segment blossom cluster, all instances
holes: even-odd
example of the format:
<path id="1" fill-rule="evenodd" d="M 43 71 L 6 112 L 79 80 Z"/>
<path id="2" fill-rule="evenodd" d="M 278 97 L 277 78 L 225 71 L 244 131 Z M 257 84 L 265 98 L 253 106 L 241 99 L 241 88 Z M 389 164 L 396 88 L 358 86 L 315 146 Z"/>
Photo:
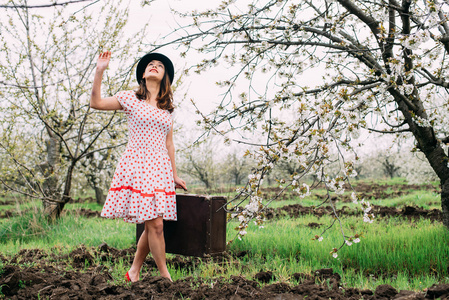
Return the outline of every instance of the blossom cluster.
<path id="1" fill-rule="evenodd" d="M 421 117 L 417 115 L 414 115 L 413 118 L 414 121 L 418 126 L 423 127 L 431 127 L 431 121 L 430 121 L 427 119 Z"/>
<path id="2" fill-rule="evenodd" d="M 263 207 L 262 200 L 259 196 L 252 195 L 249 199 L 249 203 L 244 206 L 239 212 L 233 213 L 231 215 L 232 218 L 237 218 L 240 224 L 236 228 L 238 231 L 238 238 L 240 239 L 247 234 L 246 230 L 251 220 L 253 221 L 255 225 L 259 226 L 259 228 L 263 228 L 263 222 L 265 221 L 264 216 L 261 211 Z"/>

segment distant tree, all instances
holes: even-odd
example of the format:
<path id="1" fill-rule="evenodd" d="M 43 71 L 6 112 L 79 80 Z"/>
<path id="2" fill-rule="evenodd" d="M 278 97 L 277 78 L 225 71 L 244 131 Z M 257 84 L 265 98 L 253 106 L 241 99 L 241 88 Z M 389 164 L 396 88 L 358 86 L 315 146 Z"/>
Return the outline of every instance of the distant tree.
<path id="1" fill-rule="evenodd" d="M 449 101 L 446 91 L 449 86 L 448 75 L 449 28 L 448 17 L 449 3 L 445 1 L 410 1 L 327 0 L 307 1 L 279 0 L 253 1 L 244 7 L 238 0 L 223 1 L 216 9 L 183 14 L 192 21 L 175 32 L 182 36 L 166 43 L 178 44 L 185 49 L 183 55 L 196 49 L 201 53 L 201 60 L 191 68 L 198 73 L 218 68 L 220 62 L 234 70 L 233 76 L 225 76 L 219 84 L 227 90 L 222 102 L 212 114 L 204 116 L 204 128 L 227 135 L 229 139 L 236 139 L 229 132 L 237 132 L 244 136 L 259 136 L 258 140 L 246 143 L 257 146 L 251 153 L 259 162 L 258 168 L 240 194 L 251 201 L 239 214 L 241 235 L 250 221 L 258 218 L 263 207 L 258 187 L 262 179 L 283 156 L 295 156 L 304 164 L 305 174 L 285 181 L 302 196 L 308 194 L 309 188 L 302 180 L 306 174 L 312 173 L 329 189 L 329 201 L 332 193 L 342 194 L 344 183 L 350 183 L 350 177 L 355 176 L 354 165 L 358 158 L 350 142 L 364 129 L 374 132 L 414 137 L 417 151 L 421 151 L 441 181 L 441 196 L 444 226 L 449 227 L 449 174 L 448 157 L 443 149 L 445 142 L 449 141 L 447 122 Z M 336 176 L 331 176 L 326 167 L 337 158 L 340 162 L 341 172 Z M 302 78 L 318 75 L 322 78 L 311 88 L 300 83 Z M 369 205 L 355 196 L 354 201 L 362 204 L 365 221 L 372 222 Z M 359 240 L 358 236 L 344 233 L 342 246 Z M 331 252 L 336 257 L 338 248 Z M 246 91 L 240 91 L 244 83 Z"/>
<path id="2" fill-rule="evenodd" d="M 217 147 L 215 139 L 211 138 L 203 142 L 189 145 L 178 152 L 179 160 L 177 160 L 177 168 L 180 172 L 198 180 L 204 184 L 206 189 L 211 189 L 217 185 L 218 176 L 217 175 L 219 167 L 216 158 L 217 153 L 216 151 Z"/>
<path id="3" fill-rule="evenodd" d="M 113 155 L 113 149 L 111 148 L 106 151 L 93 152 L 86 156 L 86 159 L 82 160 L 81 163 L 83 167 L 79 170 L 85 175 L 88 185 L 94 190 L 96 202 L 101 205 L 103 205 L 106 198 L 105 188 L 106 190 L 110 184 L 108 179 L 112 178 L 112 173 L 115 168 L 115 162 L 117 161 L 117 157 Z"/>
<path id="4" fill-rule="evenodd" d="M 104 48 L 111 50 L 114 54 L 114 72 L 106 76 L 104 92 L 110 95 L 121 89 L 127 88 L 131 77 L 127 76 L 133 63 L 132 59 L 140 50 L 140 45 L 146 33 L 143 31 L 128 39 L 123 36 L 128 15 L 127 9 L 118 9 L 120 1 L 114 1 L 96 11 L 83 10 L 75 15 L 66 14 L 66 7 L 54 6 L 51 17 L 44 17 L 26 7 L 27 1 L 15 1 L 16 8 L 3 11 L 0 18 L 0 27 L 2 31 L 0 38 L 1 109 L 0 128 L 0 153 L 4 162 L 0 171 L 0 182 L 6 190 L 18 192 L 31 197 L 42 199 L 46 214 L 52 218 L 57 218 L 67 202 L 71 200 L 74 172 L 79 172 L 80 162 L 95 157 L 95 153 L 105 153 L 126 143 L 124 120 L 118 113 L 100 113 L 90 110 L 89 101 L 96 60 L 100 50 Z M 111 142 L 111 136 L 115 136 L 115 143 Z"/>
<path id="5" fill-rule="evenodd" d="M 384 168 L 383 170 L 385 175 L 391 178 L 392 178 L 396 177 L 398 170 L 399 172 L 400 167 L 395 165 L 394 163 L 389 160 L 392 160 L 388 157 L 386 157 L 382 164 Z"/>
<path id="6" fill-rule="evenodd" d="M 299 162 L 292 160 L 282 160 L 278 162 L 277 167 L 287 173 L 288 176 L 292 176 L 296 174 L 300 174 L 304 172 L 305 170 L 306 169 L 302 166 L 301 166 Z"/>
<path id="7" fill-rule="evenodd" d="M 223 162 L 223 169 L 226 174 L 222 175 L 227 175 L 232 183 L 236 186 L 242 185 L 243 180 L 247 178 L 250 173 L 250 161 L 246 157 L 242 157 L 242 155 L 239 155 L 235 152 L 231 152 L 233 153 L 228 154 Z"/>
<path id="8" fill-rule="evenodd" d="M 393 178 L 397 176 L 398 172 L 400 169 L 400 167 L 396 165 L 396 163 L 393 158 L 389 156 L 385 156 L 381 163 L 383 167 L 383 171 L 385 175 L 391 178 Z"/>

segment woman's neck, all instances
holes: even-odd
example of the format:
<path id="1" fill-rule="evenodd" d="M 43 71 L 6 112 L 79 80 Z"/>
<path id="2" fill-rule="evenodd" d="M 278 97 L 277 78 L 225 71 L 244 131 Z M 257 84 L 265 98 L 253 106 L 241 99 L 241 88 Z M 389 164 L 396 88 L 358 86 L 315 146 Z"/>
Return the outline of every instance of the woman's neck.
<path id="1" fill-rule="evenodd" d="M 147 80 L 146 83 L 146 87 L 150 94 L 149 98 L 145 99 L 147 101 L 151 104 L 155 105 L 157 102 L 157 97 L 159 93 L 160 89 L 160 83 L 158 82 Z"/>

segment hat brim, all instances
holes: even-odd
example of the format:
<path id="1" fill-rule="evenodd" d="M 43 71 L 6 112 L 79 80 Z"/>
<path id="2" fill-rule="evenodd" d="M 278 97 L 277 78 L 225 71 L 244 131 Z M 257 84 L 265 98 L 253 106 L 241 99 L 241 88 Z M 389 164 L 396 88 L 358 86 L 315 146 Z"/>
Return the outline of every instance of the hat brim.
<path id="1" fill-rule="evenodd" d="M 139 85 L 141 83 L 140 82 L 143 78 L 143 73 L 144 73 L 147 66 L 152 60 L 156 60 L 160 61 L 164 64 L 165 70 L 169 77 L 171 85 L 173 83 L 174 73 L 174 68 L 173 64 L 170 59 L 166 56 L 162 54 L 158 53 L 148 53 L 141 58 L 137 65 L 136 72 L 136 78 Z"/>

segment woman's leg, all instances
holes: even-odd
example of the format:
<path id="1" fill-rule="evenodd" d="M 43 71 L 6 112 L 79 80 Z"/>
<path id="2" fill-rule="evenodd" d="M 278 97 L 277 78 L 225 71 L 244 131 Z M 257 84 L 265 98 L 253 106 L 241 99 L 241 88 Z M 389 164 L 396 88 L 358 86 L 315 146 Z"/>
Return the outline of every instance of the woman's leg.
<path id="1" fill-rule="evenodd" d="M 163 217 L 158 217 L 158 218 L 151 220 L 145 222 L 145 232 L 147 232 L 147 236 L 149 248 L 155 261 L 160 273 L 162 277 L 165 277 L 171 280 L 171 277 L 167 269 L 166 262 L 165 243 L 163 229 Z"/>
<path id="2" fill-rule="evenodd" d="M 140 271 L 143 264 L 146 258 L 150 251 L 148 240 L 148 235 L 146 231 L 147 230 L 144 230 L 141 235 L 138 242 L 134 260 L 132 265 L 128 273 L 129 276 L 132 282 L 140 280 L 139 279 Z"/>

